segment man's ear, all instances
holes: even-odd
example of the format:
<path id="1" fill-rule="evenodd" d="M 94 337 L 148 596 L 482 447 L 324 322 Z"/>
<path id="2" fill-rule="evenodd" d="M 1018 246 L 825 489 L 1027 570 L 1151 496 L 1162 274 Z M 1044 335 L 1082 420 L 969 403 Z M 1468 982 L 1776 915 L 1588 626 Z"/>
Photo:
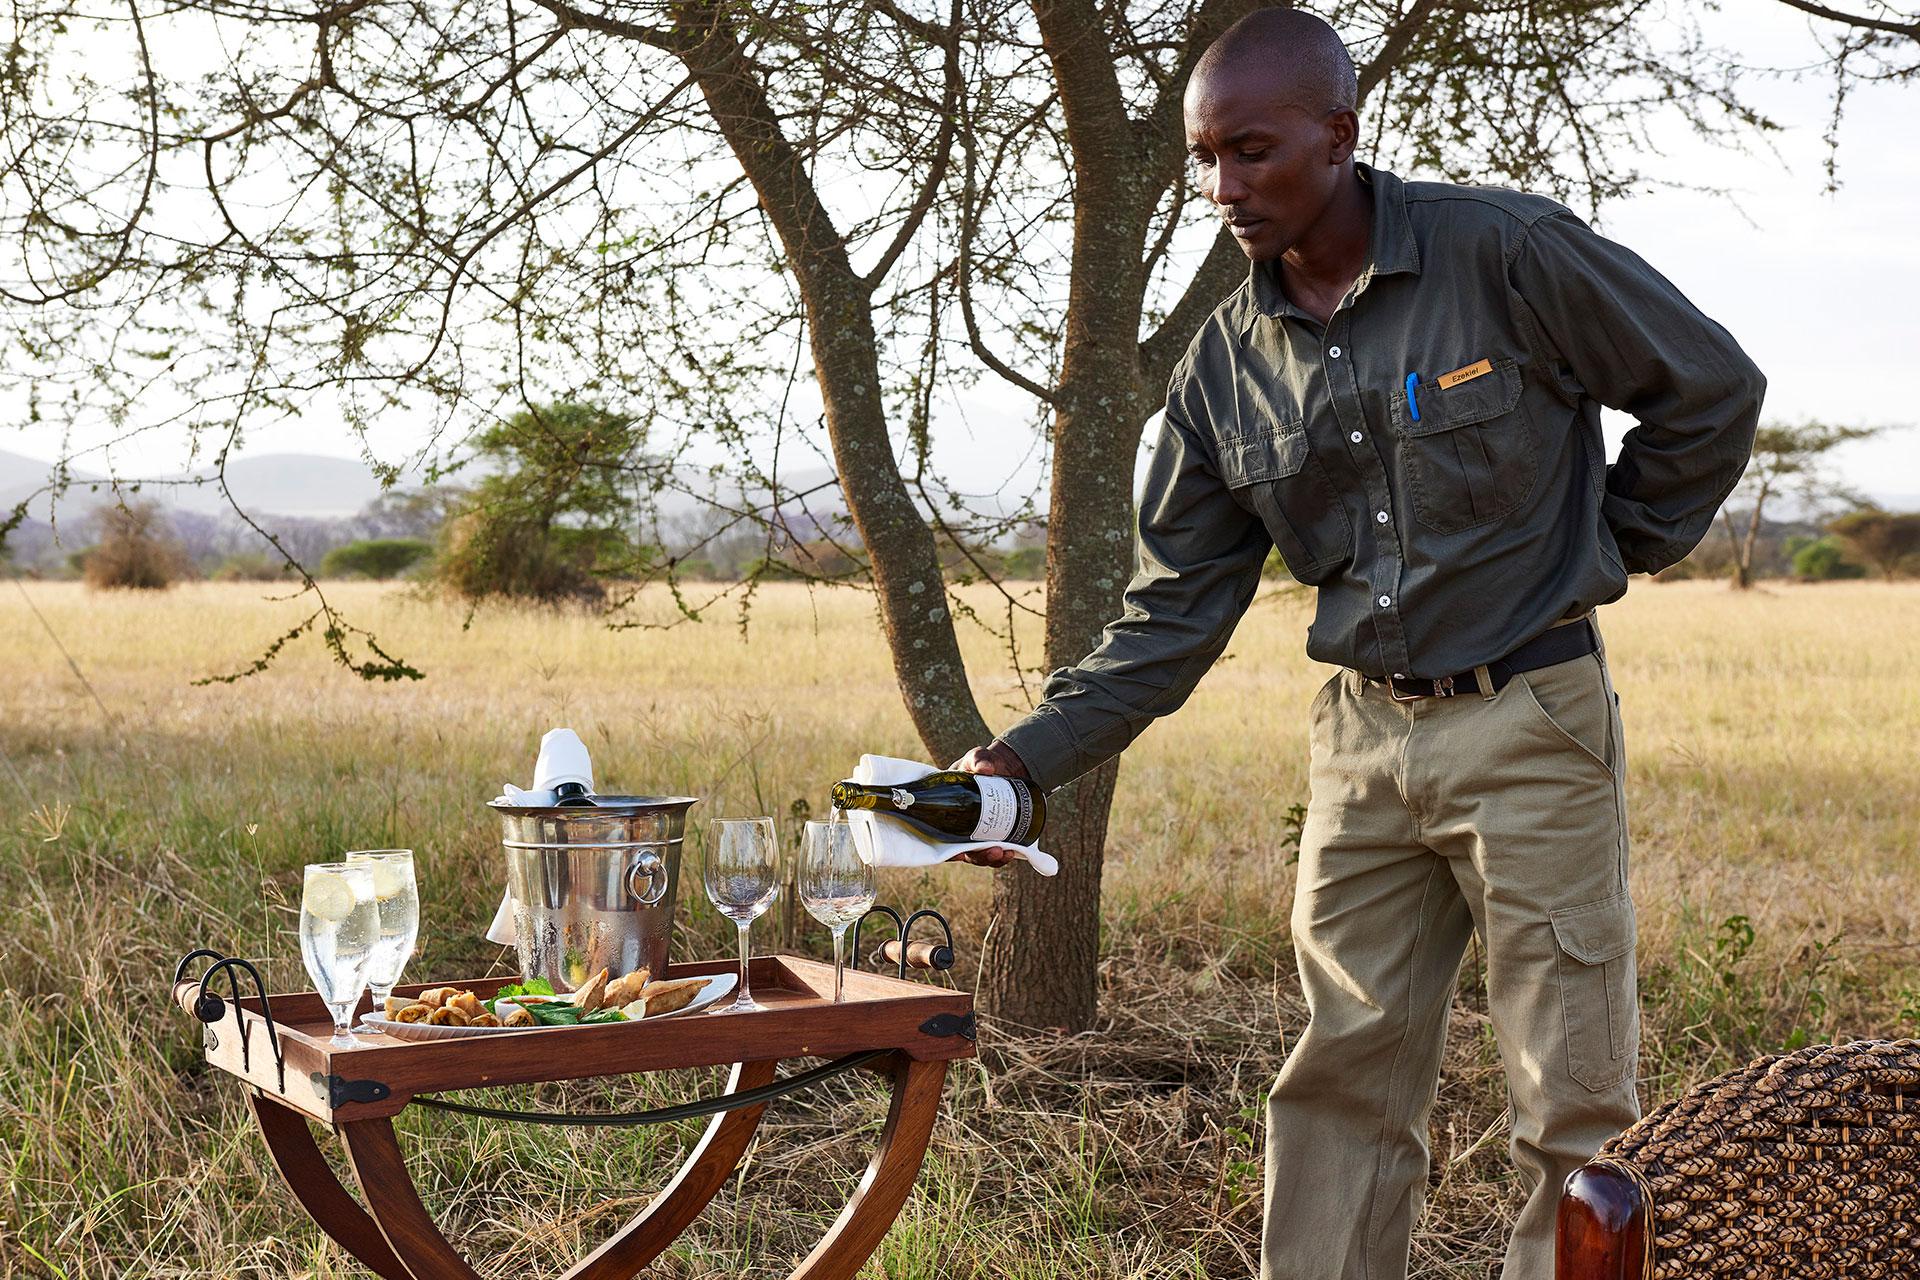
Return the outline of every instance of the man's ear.
<path id="1" fill-rule="evenodd" d="M 1329 143 L 1328 165 L 1336 167 L 1345 163 L 1352 157 L 1357 146 L 1358 128 L 1358 114 L 1352 109 L 1340 109 L 1330 113 L 1326 121 Z"/>

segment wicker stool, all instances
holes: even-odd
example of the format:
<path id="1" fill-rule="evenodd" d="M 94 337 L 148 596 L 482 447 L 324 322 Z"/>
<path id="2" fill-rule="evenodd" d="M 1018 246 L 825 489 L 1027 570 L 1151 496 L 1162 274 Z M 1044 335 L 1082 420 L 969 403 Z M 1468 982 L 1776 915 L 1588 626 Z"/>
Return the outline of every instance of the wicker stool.
<path id="1" fill-rule="evenodd" d="M 1920 1277 L 1920 1040 L 1878 1041 L 1806 1049 L 1765 1059 L 1708 1082 L 1652 1112 L 1568 1178 L 1558 1215 L 1556 1280 L 1686 1280 L 1716 1276 L 1747 1280 L 1893 1280 Z"/>

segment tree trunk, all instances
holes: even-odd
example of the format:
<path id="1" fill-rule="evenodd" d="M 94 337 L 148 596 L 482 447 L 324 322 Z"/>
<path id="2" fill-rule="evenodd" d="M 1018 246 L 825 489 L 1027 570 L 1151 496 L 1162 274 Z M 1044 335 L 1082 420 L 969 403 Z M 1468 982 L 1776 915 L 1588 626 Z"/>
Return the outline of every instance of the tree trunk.
<path id="1" fill-rule="evenodd" d="M 1746 590 L 1752 586 L 1752 564 L 1762 517 L 1763 506 L 1768 494 L 1766 486 L 1762 485 L 1755 497 L 1755 504 L 1748 521 L 1745 537 L 1736 557 L 1734 585 L 1736 589 Z"/>
<path id="2" fill-rule="evenodd" d="M 1074 163 L 1075 217 L 1062 364 L 1056 389 L 1048 523 L 1045 661 L 1051 669 L 1074 664 L 1093 650 L 1106 623 L 1116 616 L 1130 569 L 1134 448 L 1143 422 L 1139 329 L 1144 285 L 1140 252 L 1159 189 L 1123 106 L 1099 19 L 1079 0 L 1043 0 L 1033 6 L 1061 96 Z M 1050 796 L 1046 843 L 1061 860 L 1061 874 L 1049 880 L 1014 867 L 996 877 L 993 920 L 984 966 L 983 1006 L 993 1016 L 1017 1024 L 1082 1030 L 1091 1025 L 1096 1010 L 1100 896 L 1105 840 L 1118 763 L 1110 763 Z"/>

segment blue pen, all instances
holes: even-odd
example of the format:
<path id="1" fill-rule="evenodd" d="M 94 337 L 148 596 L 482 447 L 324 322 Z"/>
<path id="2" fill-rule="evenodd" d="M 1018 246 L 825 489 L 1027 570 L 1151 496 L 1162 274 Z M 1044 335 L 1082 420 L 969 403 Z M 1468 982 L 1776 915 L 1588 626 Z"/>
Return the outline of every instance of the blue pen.
<path id="1" fill-rule="evenodd" d="M 1418 381 L 1418 373 L 1410 373 L 1406 375 L 1405 386 L 1405 391 L 1412 421 L 1420 421 L 1420 412 L 1415 393 L 1415 388 Z"/>

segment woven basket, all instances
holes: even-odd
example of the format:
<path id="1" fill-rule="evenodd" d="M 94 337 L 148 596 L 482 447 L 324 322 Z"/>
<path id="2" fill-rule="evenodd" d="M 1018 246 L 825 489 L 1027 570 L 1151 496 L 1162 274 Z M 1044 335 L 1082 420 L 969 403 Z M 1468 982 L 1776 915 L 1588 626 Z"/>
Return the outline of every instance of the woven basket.
<path id="1" fill-rule="evenodd" d="M 1605 1147 L 1594 1163 L 1622 1168 L 1641 1184 L 1651 1203 L 1652 1280 L 1728 1275 L 1743 1280 L 1872 1280 L 1920 1277 L 1920 1041 L 1908 1039 L 1819 1046 L 1761 1060 L 1711 1081 L 1652 1112 Z"/>

